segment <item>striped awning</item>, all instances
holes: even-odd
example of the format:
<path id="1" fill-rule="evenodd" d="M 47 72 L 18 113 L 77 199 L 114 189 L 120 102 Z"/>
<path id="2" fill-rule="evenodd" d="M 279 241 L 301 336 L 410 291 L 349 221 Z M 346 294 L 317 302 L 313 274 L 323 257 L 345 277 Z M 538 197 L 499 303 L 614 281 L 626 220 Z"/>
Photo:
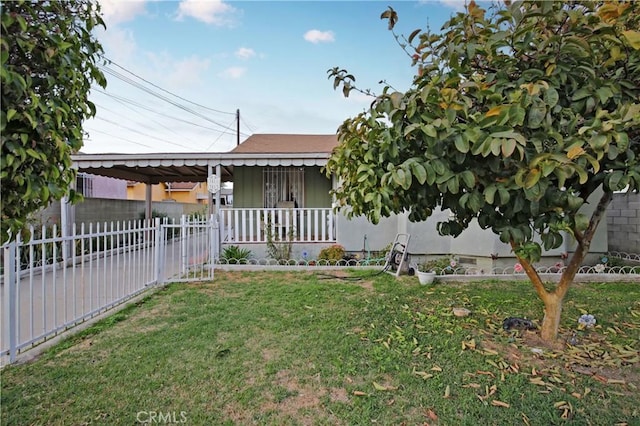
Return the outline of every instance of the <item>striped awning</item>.
<path id="1" fill-rule="evenodd" d="M 327 164 L 330 153 L 253 154 L 241 153 L 149 153 L 145 154 L 78 154 L 72 155 L 73 167 L 80 172 L 152 184 L 163 182 L 203 182 L 207 179 L 210 165 L 214 171 L 217 165 L 221 166 L 223 181 L 233 181 L 233 166 L 267 166 L 271 167 L 284 166 L 300 167 L 305 166 L 323 166 Z"/>

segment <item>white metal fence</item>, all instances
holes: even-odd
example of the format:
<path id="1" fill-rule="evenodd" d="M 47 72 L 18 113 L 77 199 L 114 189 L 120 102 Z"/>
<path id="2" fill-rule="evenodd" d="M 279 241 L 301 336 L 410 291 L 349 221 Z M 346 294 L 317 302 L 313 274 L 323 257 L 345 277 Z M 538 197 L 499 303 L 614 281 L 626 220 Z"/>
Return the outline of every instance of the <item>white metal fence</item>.
<path id="1" fill-rule="evenodd" d="M 0 298 L 3 324 L 0 337 L 0 354 L 3 360 L 8 356 L 9 362 L 13 362 L 17 354 L 120 304 L 154 286 L 167 282 L 213 279 L 213 258 L 217 256 L 219 239 L 217 222 L 211 218 L 188 220 L 185 216 L 179 221 L 161 223 L 159 219 L 81 226 L 79 230 L 74 227 L 70 236 L 61 236 L 57 228 L 31 229 L 31 239 L 23 241 L 19 236 L 15 242 L 2 246 L 2 275 Z"/>

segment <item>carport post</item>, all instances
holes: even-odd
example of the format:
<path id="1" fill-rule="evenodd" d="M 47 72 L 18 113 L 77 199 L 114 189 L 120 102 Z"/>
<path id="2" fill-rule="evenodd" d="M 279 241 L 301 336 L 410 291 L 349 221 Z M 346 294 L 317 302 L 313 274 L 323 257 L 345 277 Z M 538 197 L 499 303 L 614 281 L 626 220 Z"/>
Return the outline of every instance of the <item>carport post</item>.
<path id="1" fill-rule="evenodd" d="M 209 190 L 207 191 L 208 195 L 208 210 L 209 216 L 213 214 L 214 214 L 213 195 L 213 193 Z M 213 173 L 213 166 L 209 164 L 208 167 L 208 173 L 207 177 L 211 176 Z"/>
<path id="2" fill-rule="evenodd" d="M 221 205 L 221 189 L 220 190 L 216 192 L 216 213 L 219 213 Z M 221 169 L 221 165 L 217 163 L 216 168 L 216 175 L 218 176 L 220 184 L 220 188 L 223 188 L 222 187 L 222 182 Z"/>
<path id="3" fill-rule="evenodd" d="M 145 205 L 145 219 L 149 220 L 150 219 L 152 218 L 152 187 L 151 183 L 147 182 L 146 184 Z"/>

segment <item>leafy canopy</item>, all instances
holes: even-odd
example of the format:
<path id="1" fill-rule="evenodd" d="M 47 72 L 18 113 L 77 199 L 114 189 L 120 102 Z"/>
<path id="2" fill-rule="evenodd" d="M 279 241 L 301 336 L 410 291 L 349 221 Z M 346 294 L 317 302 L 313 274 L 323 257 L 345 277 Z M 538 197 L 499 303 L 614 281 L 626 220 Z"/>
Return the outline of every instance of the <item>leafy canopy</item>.
<path id="1" fill-rule="evenodd" d="M 2 103 L 0 117 L 0 127 L 2 146 L 0 173 L 2 189 L 0 243 L 12 238 L 24 227 L 29 214 L 46 206 L 51 200 L 63 198 L 76 178 L 70 155 L 78 151 L 82 145 L 82 120 L 95 114 L 95 107 L 87 98 L 93 80 L 104 88 L 107 82 L 97 65 L 102 56 L 102 48 L 91 33 L 96 26 L 104 26 L 97 3 L 89 0 L 59 1 L 20 1 L 2 1 L 0 53 L 1 65 Z M 72 199 L 78 197 L 72 192 Z"/>
<path id="2" fill-rule="evenodd" d="M 413 84 L 404 94 L 386 86 L 367 111 L 345 121 L 337 132 L 341 143 L 328 163 L 327 172 L 337 174 L 341 183 L 334 193 L 340 206 L 349 206 L 348 215 L 365 215 L 376 224 L 381 217 L 408 210 L 410 221 L 426 220 L 438 206 L 453 213 L 451 220 L 437 224 L 440 234 L 458 236 L 475 218 L 483 229 L 492 229 L 503 242 L 512 244 L 518 256 L 535 261 L 541 256 L 541 246 L 533 240 L 538 233 L 546 250 L 561 246 L 564 230 L 588 246 L 599 217 L 588 218 L 578 211 L 599 186 L 605 191 L 601 203 L 607 204 L 613 191 L 626 189 L 637 192 L 640 187 L 640 2 L 605 2 L 507 1 L 487 12 L 471 1 L 466 12 L 453 16 L 438 34 L 417 29 L 406 38 L 394 35 L 417 69 Z M 342 85 L 345 96 L 357 89 L 353 75 L 335 67 L 328 72 L 336 87 Z M 399 17 L 392 8 L 382 14 L 392 31 Z"/>

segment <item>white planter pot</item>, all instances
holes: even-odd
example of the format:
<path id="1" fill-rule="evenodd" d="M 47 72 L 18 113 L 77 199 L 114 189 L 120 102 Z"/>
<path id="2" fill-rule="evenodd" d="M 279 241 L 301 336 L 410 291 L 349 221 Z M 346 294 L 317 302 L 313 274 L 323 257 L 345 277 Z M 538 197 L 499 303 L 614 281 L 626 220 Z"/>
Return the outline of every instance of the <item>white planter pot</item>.
<path id="1" fill-rule="evenodd" d="M 416 271 L 416 274 L 418 278 L 421 285 L 425 285 L 430 284 L 434 282 L 436 276 L 436 272 L 428 272 Z"/>

